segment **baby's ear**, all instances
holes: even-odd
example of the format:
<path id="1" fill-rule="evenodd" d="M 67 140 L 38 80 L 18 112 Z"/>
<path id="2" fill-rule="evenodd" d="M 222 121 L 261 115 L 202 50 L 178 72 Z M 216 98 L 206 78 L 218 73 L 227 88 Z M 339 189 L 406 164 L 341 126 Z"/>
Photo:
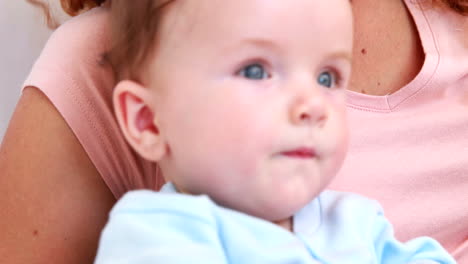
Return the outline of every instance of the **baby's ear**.
<path id="1" fill-rule="evenodd" d="M 135 82 L 126 80 L 118 83 L 113 92 L 113 100 L 115 112 L 119 125 L 127 141 L 133 148 L 137 152 L 144 158 L 151 161 L 159 161 L 166 153 L 166 144 L 161 134 L 155 117 L 154 104 L 153 96 L 150 89 L 143 86 Z"/>

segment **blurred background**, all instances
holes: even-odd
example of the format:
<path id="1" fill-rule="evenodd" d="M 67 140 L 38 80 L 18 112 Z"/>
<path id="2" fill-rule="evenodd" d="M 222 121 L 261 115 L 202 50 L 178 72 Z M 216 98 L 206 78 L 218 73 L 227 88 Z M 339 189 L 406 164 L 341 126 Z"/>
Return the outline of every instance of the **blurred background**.
<path id="1" fill-rule="evenodd" d="M 0 0 L 0 143 L 2 139 L 13 111 L 21 92 L 21 87 L 31 68 L 47 40 L 52 32 L 46 25 L 45 18 L 41 10 L 31 5 L 25 0 Z M 59 0 L 49 0 L 44 2 L 50 4 L 54 15 L 60 22 L 64 22 L 68 17 L 60 11 Z"/>

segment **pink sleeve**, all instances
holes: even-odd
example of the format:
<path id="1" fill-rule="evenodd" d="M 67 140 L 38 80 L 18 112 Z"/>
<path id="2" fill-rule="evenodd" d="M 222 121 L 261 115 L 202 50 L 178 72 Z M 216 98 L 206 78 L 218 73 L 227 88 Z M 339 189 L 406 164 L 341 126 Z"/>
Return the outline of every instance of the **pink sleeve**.
<path id="1" fill-rule="evenodd" d="M 114 85 L 114 81 L 111 69 L 100 61 L 109 44 L 109 38 L 107 30 L 107 10 L 103 8 L 96 8 L 69 21 L 56 30 L 49 40 L 34 66 L 23 87 L 32 86 L 37 87 L 46 95 L 61 114 L 74 133 L 108 186 L 117 199 L 128 190 L 145 188 L 150 189 L 157 189 L 164 182 L 158 175 L 157 165 L 144 160 L 134 153 L 125 142 L 113 114 L 112 101 L 112 89 Z"/>

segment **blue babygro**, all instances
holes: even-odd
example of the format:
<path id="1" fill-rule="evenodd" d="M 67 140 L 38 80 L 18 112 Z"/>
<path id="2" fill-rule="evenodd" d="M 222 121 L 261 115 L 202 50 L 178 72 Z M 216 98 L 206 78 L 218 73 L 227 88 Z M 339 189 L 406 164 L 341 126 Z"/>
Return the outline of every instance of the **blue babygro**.
<path id="1" fill-rule="evenodd" d="M 388 264 L 419 263 L 438 263 L 451 264 L 456 262 L 435 240 L 423 237 L 414 239 L 406 243 L 401 243 L 394 238 L 392 228 L 384 216 L 380 207 L 376 202 L 354 194 L 326 191 L 293 216 L 293 232 L 288 231 L 270 222 L 229 209 L 218 206 L 206 196 L 192 196 L 177 193 L 173 185 L 167 183 L 161 192 L 143 191 L 130 192 L 122 198 L 112 210 L 109 221 L 103 232 L 96 260 L 96 264 L 152 264 L 156 263 L 173 264 L 310 264 L 315 263 L 350 264 L 384 263 Z"/>

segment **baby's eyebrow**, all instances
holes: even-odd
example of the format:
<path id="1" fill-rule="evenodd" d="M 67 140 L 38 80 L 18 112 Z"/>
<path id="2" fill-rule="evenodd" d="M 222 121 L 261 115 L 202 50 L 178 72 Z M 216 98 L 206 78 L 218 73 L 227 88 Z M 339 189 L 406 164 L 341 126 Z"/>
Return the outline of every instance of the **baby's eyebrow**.
<path id="1" fill-rule="evenodd" d="M 244 38 L 246 39 L 242 39 L 241 43 L 246 44 L 248 44 L 256 46 L 264 47 L 272 49 L 276 49 L 278 48 L 274 41 L 269 39 L 263 38 Z"/>
<path id="2" fill-rule="evenodd" d="M 328 55 L 329 58 L 334 59 L 342 59 L 350 62 L 352 57 L 350 53 L 349 52 L 341 51 L 336 51 L 338 52 L 334 52 Z"/>
<path id="3" fill-rule="evenodd" d="M 271 39 L 259 37 L 245 37 L 234 43 L 227 48 L 227 50 L 235 49 L 240 47 L 247 46 L 253 47 L 270 50 L 278 52 L 282 51 L 281 50 L 280 45 L 273 40 Z"/>

